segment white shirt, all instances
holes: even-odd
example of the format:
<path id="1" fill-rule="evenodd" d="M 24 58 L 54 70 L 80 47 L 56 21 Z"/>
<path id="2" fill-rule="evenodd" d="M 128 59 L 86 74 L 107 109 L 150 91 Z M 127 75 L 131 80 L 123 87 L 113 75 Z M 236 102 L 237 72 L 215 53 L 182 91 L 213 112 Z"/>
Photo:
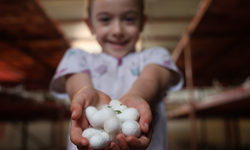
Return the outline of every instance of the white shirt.
<path id="1" fill-rule="evenodd" d="M 179 82 L 175 85 L 168 85 L 166 90 L 173 91 L 179 90 L 183 86 L 183 81 L 181 73 L 171 59 L 169 52 L 165 49 L 161 47 L 154 47 L 143 51 L 131 53 L 120 59 L 118 59 L 105 53 L 97 54 L 90 54 L 82 50 L 78 49 L 70 49 L 66 52 L 57 69 L 56 73 L 53 78 L 51 84 L 51 91 L 55 96 L 59 97 L 63 97 L 67 95 L 66 93 L 59 93 L 53 90 L 52 87 L 53 84 L 57 84 L 60 86 L 65 86 L 64 78 L 66 74 L 71 74 L 83 72 L 87 73 L 90 75 L 94 88 L 101 91 L 110 96 L 111 99 L 120 99 L 132 86 L 135 81 L 146 65 L 151 64 L 157 64 L 175 72 L 175 75 L 179 77 Z M 163 102 L 160 102 L 157 106 L 157 112 L 153 112 L 154 132 L 148 150 L 167 150 L 166 144 L 167 140 L 166 135 L 166 124 L 165 107 Z M 71 150 L 78 149 L 69 141 L 68 149 Z"/>

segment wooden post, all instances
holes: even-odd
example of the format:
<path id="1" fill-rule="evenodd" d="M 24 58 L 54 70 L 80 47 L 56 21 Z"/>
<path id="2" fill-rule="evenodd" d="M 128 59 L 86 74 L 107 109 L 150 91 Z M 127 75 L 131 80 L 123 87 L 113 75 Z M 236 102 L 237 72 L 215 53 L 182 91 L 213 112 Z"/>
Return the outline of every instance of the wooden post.
<path id="1" fill-rule="evenodd" d="M 193 80 L 192 67 L 191 52 L 191 48 L 190 43 L 188 43 L 184 51 L 185 63 L 185 70 L 186 80 L 187 88 L 189 96 L 189 105 L 191 106 L 191 110 L 189 115 L 190 125 L 190 136 L 191 150 L 197 150 L 197 143 L 196 126 L 196 116 L 194 106 L 194 100 L 193 89 L 194 91 L 193 84 Z"/>
<path id="2" fill-rule="evenodd" d="M 28 144 L 27 146 L 28 142 L 28 124 L 26 120 L 25 119 L 22 123 L 22 133 L 21 146 L 21 150 L 27 150 L 28 146 L 27 148 Z"/>

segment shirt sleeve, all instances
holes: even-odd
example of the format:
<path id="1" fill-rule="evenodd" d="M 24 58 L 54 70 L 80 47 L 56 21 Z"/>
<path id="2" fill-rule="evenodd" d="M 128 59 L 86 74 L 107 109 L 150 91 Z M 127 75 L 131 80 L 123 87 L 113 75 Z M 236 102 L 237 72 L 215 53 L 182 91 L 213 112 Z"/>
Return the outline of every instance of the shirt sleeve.
<path id="1" fill-rule="evenodd" d="M 168 50 L 162 47 L 155 47 L 151 49 L 145 51 L 145 66 L 149 64 L 157 64 L 174 72 L 173 76 L 174 74 L 177 77 L 178 81 L 175 85 L 168 84 L 168 90 L 171 91 L 177 91 L 181 89 L 183 85 L 183 76 L 181 72 L 179 70 L 176 65 L 172 60 Z"/>
<path id="2" fill-rule="evenodd" d="M 73 74 L 76 73 L 80 73 L 82 72 L 90 74 L 89 63 L 88 65 L 88 60 L 91 56 L 92 55 L 82 50 L 78 49 L 70 48 L 72 49 L 67 50 L 64 55 L 58 66 L 54 75 L 51 81 L 50 88 L 51 93 L 58 98 L 64 98 L 68 96 L 66 93 L 65 86 L 65 75 Z M 64 89 L 64 91 L 60 91 L 56 88 L 58 87 L 63 87 Z"/>

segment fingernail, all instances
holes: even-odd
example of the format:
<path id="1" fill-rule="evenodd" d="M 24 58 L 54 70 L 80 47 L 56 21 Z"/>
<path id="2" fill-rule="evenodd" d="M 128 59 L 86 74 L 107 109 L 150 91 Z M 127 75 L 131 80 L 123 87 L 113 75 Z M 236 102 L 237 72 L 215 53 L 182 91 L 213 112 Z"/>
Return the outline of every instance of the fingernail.
<path id="1" fill-rule="evenodd" d="M 122 143 L 123 141 L 123 139 L 118 139 L 119 143 Z"/>
<path id="2" fill-rule="evenodd" d="M 148 131 L 149 129 L 149 125 L 146 123 L 145 122 L 144 126 Z"/>
<path id="3" fill-rule="evenodd" d="M 71 117 L 73 117 L 76 113 L 76 111 L 73 111 Z"/>
<path id="4" fill-rule="evenodd" d="M 110 150 L 115 150 L 115 146 L 113 144 L 110 146 Z"/>

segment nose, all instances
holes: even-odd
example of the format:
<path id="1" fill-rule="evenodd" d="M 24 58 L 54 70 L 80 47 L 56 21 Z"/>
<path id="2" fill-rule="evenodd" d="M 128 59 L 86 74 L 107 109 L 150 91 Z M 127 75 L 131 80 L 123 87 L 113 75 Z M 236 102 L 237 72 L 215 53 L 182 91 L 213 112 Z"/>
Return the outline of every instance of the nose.
<path id="1" fill-rule="evenodd" d="M 121 21 L 117 20 L 116 19 L 113 23 L 112 30 L 112 35 L 117 38 L 119 38 L 119 39 L 123 37 L 124 33 L 124 31 Z"/>

